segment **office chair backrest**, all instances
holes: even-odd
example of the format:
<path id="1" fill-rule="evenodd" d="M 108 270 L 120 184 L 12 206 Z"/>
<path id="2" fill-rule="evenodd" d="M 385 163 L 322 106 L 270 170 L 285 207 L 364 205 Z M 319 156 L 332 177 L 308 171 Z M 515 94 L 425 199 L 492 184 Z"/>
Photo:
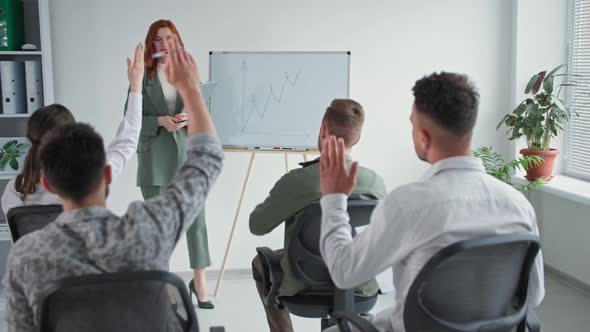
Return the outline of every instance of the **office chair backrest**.
<path id="1" fill-rule="evenodd" d="M 508 332 L 523 321 L 526 316 L 526 297 L 530 272 L 540 247 L 537 236 L 525 234 L 494 236 L 464 241 L 446 247 L 431 258 L 418 274 L 407 295 L 404 311 L 404 323 L 408 332 L 421 331 L 456 332 L 463 331 L 476 332 Z"/>
<path id="2" fill-rule="evenodd" d="M 112 332 L 169 331 L 198 331 L 198 324 L 184 284 L 178 276 L 164 271 L 140 271 L 136 272 L 106 273 L 65 278 L 55 283 L 41 303 L 41 332 L 67 332 L 82 331 L 89 332 L 108 331 Z"/>
<path id="3" fill-rule="evenodd" d="M 319 204 L 314 204 L 305 208 L 299 216 L 295 230 L 296 237 L 291 240 L 287 253 L 289 256 L 290 263 L 295 275 L 308 286 L 312 286 L 316 290 L 332 290 L 332 283 L 329 272 L 321 256 L 319 245 L 321 224 L 321 208 Z M 348 200 L 348 211 L 350 218 L 350 223 L 353 228 L 353 235 L 355 235 L 354 227 L 369 225 L 371 213 L 380 200 Z"/>
<path id="4" fill-rule="evenodd" d="M 40 229 L 52 222 L 64 211 L 61 205 L 32 205 L 30 206 L 23 206 L 10 209 L 7 214 L 7 218 L 13 242 L 16 242 L 21 237 L 27 234 Z"/>

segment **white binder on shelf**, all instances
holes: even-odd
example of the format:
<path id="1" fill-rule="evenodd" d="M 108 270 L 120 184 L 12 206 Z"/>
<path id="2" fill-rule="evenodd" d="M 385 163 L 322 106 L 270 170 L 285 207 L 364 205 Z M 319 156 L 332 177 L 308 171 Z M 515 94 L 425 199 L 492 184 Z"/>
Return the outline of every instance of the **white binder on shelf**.
<path id="1" fill-rule="evenodd" d="M 26 91 L 27 113 L 32 113 L 44 105 L 43 93 L 42 72 L 41 61 L 25 61 L 25 71 Z"/>
<path id="2" fill-rule="evenodd" d="M 2 114 L 16 114 L 27 113 L 26 94 L 25 69 L 24 61 L 0 61 L 0 79 L 2 103 Z"/>

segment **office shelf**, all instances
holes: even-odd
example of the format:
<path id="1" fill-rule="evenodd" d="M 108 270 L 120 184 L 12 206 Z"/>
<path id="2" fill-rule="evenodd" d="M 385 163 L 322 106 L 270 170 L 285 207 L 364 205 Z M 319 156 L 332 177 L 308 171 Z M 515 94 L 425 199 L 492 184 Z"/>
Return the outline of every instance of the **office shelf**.
<path id="1" fill-rule="evenodd" d="M 27 118 L 31 116 L 31 114 L 29 113 L 22 113 L 20 114 L 0 114 L 0 118 Z"/>
<path id="2" fill-rule="evenodd" d="M 43 52 L 39 51 L 0 51 L 0 56 L 4 55 L 17 56 L 21 55 L 26 56 L 35 56 L 33 55 L 41 56 Z"/>

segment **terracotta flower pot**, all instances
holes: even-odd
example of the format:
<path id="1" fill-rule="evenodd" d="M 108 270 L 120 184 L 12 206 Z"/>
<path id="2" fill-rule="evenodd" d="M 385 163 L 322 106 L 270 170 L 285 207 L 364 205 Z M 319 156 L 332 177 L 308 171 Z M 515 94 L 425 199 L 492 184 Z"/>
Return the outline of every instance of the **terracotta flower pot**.
<path id="1" fill-rule="evenodd" d="M 551 149 L 548 151 L 542 151 L 526 149 L 521 149 L 520 153 L 525 156 L 541 156 L 544 160 L 537 166 L 527 170 L 526 180 L 533 181 L 540 178 L 544 178 L 547 182 L 553 178 L 552 174 L 556 157 L 559 153 L 559 150 L 555 149 Z"/>

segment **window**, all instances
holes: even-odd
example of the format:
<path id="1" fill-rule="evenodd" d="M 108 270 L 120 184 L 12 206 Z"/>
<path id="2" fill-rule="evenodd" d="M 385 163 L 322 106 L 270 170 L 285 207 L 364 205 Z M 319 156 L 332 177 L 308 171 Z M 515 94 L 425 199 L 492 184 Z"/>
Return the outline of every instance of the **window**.
<path id="1" fill-rule="evenodd" d="M 568 101 L 572 111 L 577 111 L 580 117 L 572 116 L 568 125 L 565 173 L 574 177 L 590 180 L 590 85 L 590 32 L 590 0 L 570 0 L 569 23 L 569 70 L 570 74 L 583 76 L 584 84 L 568 88 Z"/>

